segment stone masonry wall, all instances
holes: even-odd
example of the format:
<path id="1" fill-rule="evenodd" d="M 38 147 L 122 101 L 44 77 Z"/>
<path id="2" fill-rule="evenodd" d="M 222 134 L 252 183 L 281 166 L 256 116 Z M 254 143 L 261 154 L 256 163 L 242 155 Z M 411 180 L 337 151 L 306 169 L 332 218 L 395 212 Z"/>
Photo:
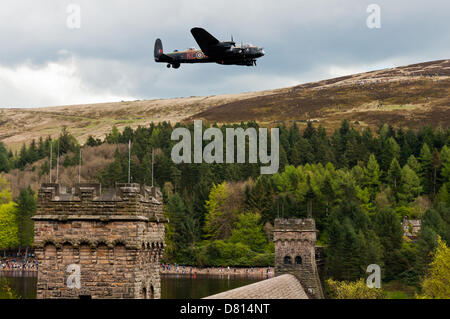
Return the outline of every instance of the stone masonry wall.
<path id="1" fill-rule="evenodd" d="M 316 264 L 315 255 L 316 234 L 317 232 L 314 219 L 276 219 L 273 232 L 275 245 L 275 275 L 290 274 L 295 275 L 311 298 L 323 298 L 323 293 Z"/>
<path id="2" fill-rule="evenodd" d="M 33 218 L 35 222 L 35 252 L 39 264 L 38 281 L 38 298 L 77 298 L 84 296 L 94 298 L 160 298 L 159 260 L 164 249 L 164 236 L 166 220 L 163 215 L 160 194 L 157 190 L 135 184 L 118 184 L 116 189 L 102 192 L 99 184 L 77 184 L 70 193 L 60 192 L 59 185 L 53 184 L 44 184 L 39 192 L 38 207 L 37 213 Z M 67 267 L 74 264 L 80 267 L 80 288 L 69 288 L 66 279 L 72 274 L 67 271 Z"/>

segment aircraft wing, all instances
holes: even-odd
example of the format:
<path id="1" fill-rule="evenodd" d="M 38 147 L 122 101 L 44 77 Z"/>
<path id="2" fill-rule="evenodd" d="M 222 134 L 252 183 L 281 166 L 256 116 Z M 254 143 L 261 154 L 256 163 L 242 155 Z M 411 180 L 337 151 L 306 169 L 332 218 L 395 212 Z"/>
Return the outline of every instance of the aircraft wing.
<path id="1" fill-rule="evenodd" d="M 191 32 L 193 36 L 203 52 L 208 56 L 212 56 L 218 53 L 216 45 L 219 44 L 219 40 L 217 39 L 204 29 L 196 27 L 191 29 Z"/>

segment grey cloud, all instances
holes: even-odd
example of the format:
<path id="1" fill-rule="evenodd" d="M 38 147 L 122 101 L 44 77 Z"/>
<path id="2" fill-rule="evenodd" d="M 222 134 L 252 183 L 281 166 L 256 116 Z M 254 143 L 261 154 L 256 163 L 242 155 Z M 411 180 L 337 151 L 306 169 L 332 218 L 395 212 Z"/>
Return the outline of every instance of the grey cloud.
<path id="1" fill-rule="evenodd" d="M 312 1 L 282 0 L 278 1 L 260 0 L 245 1 L 229 0 L 225 2 L 208 0 L 174 1 L 143 1 L 107 0 L 20 1 L 6 0 L 3 4 L 0 16 L 2 23 L 0 30 L 0 71 L 0 106 L 35 106 L 59 103 L 66 104 L 81 100 L 86 103 L 103 98 L 147 98 L 218 94 L 266 89 L 320 79 L 331 75 L 328 70 L 332 67 L 351 70 L 370 70 L 376 67 L 387 67 L 429 60 L 448 58 L 450 53 L 450 23 L 448 19 L 450 3 L 444 0 L 421 1 L 417 0 L 320 0 Z M 181 49 L 196 45 L 189 31 L 192 26 L 202 26 L 221 39 L 229 39 L 232 33 L 236 41 L 251 42 L 264 47 L 268 54 L 259 61 L 257 68 L 211 65 L 187 65 L 178 70 L 169 70 L 153 61 L 153 46 L 155 38 L 160 37 L 166 50 Z M 25 65 L 42 73 L 49 72 L 48 63 L 58 63 L 67 66 L 68 60 L 74 58 L 70 85 L 80 89 L 71 89 L 77 97 L 69 93 L 52 96 L 50 91 L 39 97 L 39 90 L 33 90 L 34 102 L 18 95 L 25 93 L 11 79 L 20 77 L 15 72 Z M 81 30 L 71 30 L 66 27 L 66 7 L 70 2 L 81 5 Z M 381 6 L 382 29 L 371 30 L 366 27 L 366 8 L 372 2 Z"/>

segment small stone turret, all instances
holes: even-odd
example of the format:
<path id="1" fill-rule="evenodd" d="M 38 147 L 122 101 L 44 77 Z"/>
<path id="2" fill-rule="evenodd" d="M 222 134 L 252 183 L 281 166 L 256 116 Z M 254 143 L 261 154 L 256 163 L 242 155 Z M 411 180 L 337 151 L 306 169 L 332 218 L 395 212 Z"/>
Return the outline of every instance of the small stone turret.
<path id="1" fill-rule="evenodd" d="M 116 184 L 115 189 L 107 189 L 102 192 L 100 184 L 77 184 L 67 193 L 59 184 L 43 184 L 38 194 L 38 203 L 37 214 L 33 216 L 35 252 L 39 265 L 37 298 L 160 298 L 159 260 L 165 247 L 164 239 L 166 219 L 163 215 L 161 192 L 157 189 L 137 184 Z M 79 270 L 79 286 L 67 284 L 69 276 L 77 276 Z"/>
<path id="2" fill-rule="evenodd" d="M 305 219 L 275 219 L 275 223 L 273 233 L 275 245 L 275 275 L 290 274 L 294 275 L 300 282 L 310 298 L 320 299 L 324 298 L 322 287 L 319 276 L 316 263 L 316 237 L 317 231 L 315 225 L 315 220 L 310 217 Z"/>

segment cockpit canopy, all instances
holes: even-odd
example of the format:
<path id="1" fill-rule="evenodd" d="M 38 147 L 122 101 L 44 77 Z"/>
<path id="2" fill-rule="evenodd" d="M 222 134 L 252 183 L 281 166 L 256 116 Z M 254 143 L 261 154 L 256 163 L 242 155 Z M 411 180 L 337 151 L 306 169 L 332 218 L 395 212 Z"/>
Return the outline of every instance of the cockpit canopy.
<path id="1" fill-rule="evenodd" d="M 243 49 L 252 48 L 253 48 L 257 47 L 252 44 L 248 43 L 244 43 L 239 46 L 239 47 Z"/>

